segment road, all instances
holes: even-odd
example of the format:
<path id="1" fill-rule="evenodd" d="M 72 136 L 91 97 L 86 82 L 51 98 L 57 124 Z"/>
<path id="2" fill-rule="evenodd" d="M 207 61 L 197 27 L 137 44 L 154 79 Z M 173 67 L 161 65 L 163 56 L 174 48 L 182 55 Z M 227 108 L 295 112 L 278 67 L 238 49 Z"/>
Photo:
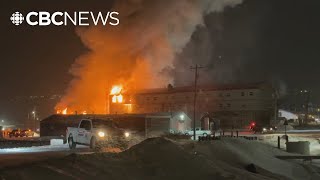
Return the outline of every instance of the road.
<path id="1" fill-rule="evenodd" d="M 0 149 L 0 168 L 8 167 L 18 165 L 20 165 L 24 163 L 29 163 L 33 162 L 47 160 L 45 159 L 60 158 L 69 155 L 73 153 L 82 154 L 92 153 L 92 151 L 86 146 L 77 145 L 77 147 L 74 151 L 69 149 L 67 144 L 63 144 L 65 145 L 45 146 L 34 147 L 20 148 L 16 148 Z"/>

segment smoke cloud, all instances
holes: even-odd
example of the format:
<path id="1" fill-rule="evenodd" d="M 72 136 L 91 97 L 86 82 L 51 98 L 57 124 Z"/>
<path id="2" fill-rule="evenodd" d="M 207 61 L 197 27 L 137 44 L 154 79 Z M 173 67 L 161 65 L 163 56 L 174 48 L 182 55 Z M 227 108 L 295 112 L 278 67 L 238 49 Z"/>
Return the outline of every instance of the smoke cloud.
<path id="1" fill-rule="evenodd" d="M 83 111 L 98 113 L 106 113 L 106 99 L 112 85 L 121 84 L 128 90 L 147 88 L 164 87 L 169 83 L 173 83 L 173 77 L 171 73 L 175 68 L 174 61 L 176 54 L 180 53 L 189 41 L 196 28 L 204 25 L 204 16 L 214 12 L 221 12 L 227 7 L 233 7 L 242 2 L 242 0 L 180 0 L 176 1 L 168 0 L 117 0 L 112 10 L 120 12 L 120 25 L 113 27 L 92 27 L 81 29 L 77 29 L 77 33 L 89 51 L 77 59 L 71 68 L 70 72 L 74 77 L 60 103 L 57 104 L 56 109 L 63 109 L 67 107 L 71 110 L 80 112 Z M 203 47 L 204 51 L 207 47 Z"/>

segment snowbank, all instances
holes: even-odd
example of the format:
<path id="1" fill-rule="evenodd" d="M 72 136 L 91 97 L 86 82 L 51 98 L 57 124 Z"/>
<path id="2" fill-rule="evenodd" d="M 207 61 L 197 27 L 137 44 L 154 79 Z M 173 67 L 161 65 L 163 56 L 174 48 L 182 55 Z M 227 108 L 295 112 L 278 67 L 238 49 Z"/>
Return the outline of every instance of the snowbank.
<path id="1" fill-rule="evenodd" d="M 80 155 L 74 154 L 61 159 L 55 159 L 20 167 L 0 170 L 1 178 L 8 179 L 35 179 L 46 178 L 50 173 L 50 178 L 55 179 L 126 179 L 137 179 L 141 180 L 148 179 L 170 180 L 185 179 L 202 179 L 200 180 L 225 179 L 307 179 L 311 178 L 310 172 L 297 163 L 280 160 L 274 157 L 276 155 L 289 154 L 268 145 L 254 141 L 248 141 L 244 139 L 230 138 L 225 138 L 210 142 L 196 142 L 188 140 L 182 140 L 174 141 L 163 138 L 150 138 L 140 143 L 121 153 L 100 153 Z M 249 164 L 253 164 L 258 173 L 253 173 L 246 170 L 246 168 Z"/>
<path id="2" fill-rule="evenodd" d="M 51 139 L 50 142 L 51 147 L 52 146 L 57 146 L 65 144 L 63 143 L 63 139 Z"/>
<path id="3" fill-rule="evenodd" d="M 310 135 L 292 134 L 288 134 L 289 138 L 289 141 L 295 142 L 300 141 L 309 141 L 310 143 L 310 154 L 313 155 L 320 155 L 320 135 L 318 136 Z M 272 134 L 268 135 L 264 135 L 259 138 L 262 140 L 261 142 L 265 143 L 273 147 L 277 147 L 277 138 L 278 136 L 283 137 L 283 134 Z M 286 142 L 284 138 L 281 138 L 280 142 L 281 148 L 282 149 L 286 149 Z"/>

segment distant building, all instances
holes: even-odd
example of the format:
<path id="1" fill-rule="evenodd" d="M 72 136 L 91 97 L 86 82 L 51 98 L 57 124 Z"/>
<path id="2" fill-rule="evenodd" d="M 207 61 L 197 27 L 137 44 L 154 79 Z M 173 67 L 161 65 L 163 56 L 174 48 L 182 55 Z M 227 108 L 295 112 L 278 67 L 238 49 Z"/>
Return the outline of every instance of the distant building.
<path id="1" fill-rule="evenodd" d="M 293 120 L 298 120 L 299 117 L 297 117 L 299 116 L 291 112 L 285 110 L 279 109 L 279 117 L 283 117 L 287 119 L 288 120 L 292 119 Z"/>
<path id="2" fill-rule="evenodd" d="M 252 84 L 231 85 L 211 86 L 204 86 L 198 87 L 196 111 L 196 126 L 208 127 L 208 126 L 205 122 L 211 123 L 213 122 L 217 125 L 226 128 L 242 128 L 248 126 L 253 121 L 263 124 L 269 124 L 270 120 L 274 117 L 275 112 L 275 100 L 273 96 L 274 90 L 269 84 L 263 83 L 254 83 Z M 135 92 L 121 94 L 124 100 L 120 103 L 112 101 L 112 97 L 109 98 L 109 112 L 112 114 L 137 113 L 145 113 L 168 112 L 183 111 L 190 117 L 193 119 L 194 87 L 176 87 L 168 86 L 168 88 L 156 89 L 148 89 Z M 205 121 L 205 115 L 209 121 Z"/>
<path id="3" fill-rule="evenodd" d="M 46 136 L 65 137 L 67 127 L 77 127 L 79 123 L 82 119 L 108 119 L 112 120 L 121 128 L 134 132 L 143 136 L 148 137 L 156 136 L 167 133 L 185 133 L 186 131 L 191 129 L 191 120 L 185 113 L 181 112 L 174 112 L 170 113 L 161 113 L 139 114 L 110 114 L 106 115 L 104 114 L 70 115 L 66 115 L 58 114 L 52 115 L 40 121 L 40 137 Z"/>

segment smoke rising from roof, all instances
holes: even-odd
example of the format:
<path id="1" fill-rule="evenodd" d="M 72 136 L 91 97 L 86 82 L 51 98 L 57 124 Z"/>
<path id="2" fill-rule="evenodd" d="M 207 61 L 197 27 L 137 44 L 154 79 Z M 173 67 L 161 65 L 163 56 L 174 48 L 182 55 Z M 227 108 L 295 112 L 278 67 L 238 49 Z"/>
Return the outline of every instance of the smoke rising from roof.
<path id="1" fill-rule="evenodd" d="M 74 78 L 61 101 L 56 108 L 62 109 L 66 107 L 75 111 L 84 111 L 102 113 L 106 112 L 106 106 L 105 102 L 111 86 L 115 84 L 123 84 L 126 89 L 137 89 L 146 88 L 165 87 L 169 82 L 173 83 L 173 77 L 167 71 L 175 70 L 174 61 L 176 54 L 180 53 L 190 40 L 191 36 L 198 26 L 204 25 L 204 16 L 214 12 L 222 12 L 225 7 L 233 7 L 242 2 L 242 0 L 180 0 L 176 1 L 168 0 L 119 0 L 115 2 L 113 10 L 120 12 L 120 25 L 115 27 L 91 27 L 77 30 L 77 33 L 89 51 L 77 59 L 73 65 L 70 71 Z"/>

